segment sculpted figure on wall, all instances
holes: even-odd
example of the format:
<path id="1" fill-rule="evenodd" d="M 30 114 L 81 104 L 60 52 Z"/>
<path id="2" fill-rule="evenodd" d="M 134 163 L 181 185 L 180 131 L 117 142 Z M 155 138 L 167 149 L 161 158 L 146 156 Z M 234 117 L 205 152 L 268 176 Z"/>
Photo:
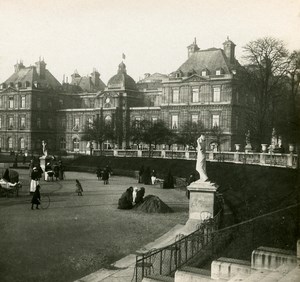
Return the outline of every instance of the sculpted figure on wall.
<path id="1" fill-rule="evenodd" d="M 205 137 L 206 136 L 202 135 L 197 139 L 197 156 L 196 169 L 199 173 L 200 177 L 200 181 L 207 181 L 208 179 L 207 173 L 206 170 L 206 153 L 205 155 L 206 148 L 205 141 Z"/>

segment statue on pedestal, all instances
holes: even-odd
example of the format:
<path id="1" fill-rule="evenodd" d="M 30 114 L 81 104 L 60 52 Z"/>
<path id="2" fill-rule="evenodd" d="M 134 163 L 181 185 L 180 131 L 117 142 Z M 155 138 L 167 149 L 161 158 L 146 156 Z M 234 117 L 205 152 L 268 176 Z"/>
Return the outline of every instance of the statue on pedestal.
<path id="1" fill-rule="evenodd" d="M 197 139 L 197 155 L 196 170 L 199 172 L 200 178 L 201 179 L 197 181 L 203 182 L 208 180 L 208 178 L 206 170 L 206 153 L 205 155 L 206 148 L 205 141 L 205 137 L 206 136 L 202 135 Z"/>
<path id="2" fill-rule="evenodd" d="M 42 147 L 43 153 L 44 156 L 48 156 L 48 153 L 47 144 L 43 139 L 42 143 Z"/>

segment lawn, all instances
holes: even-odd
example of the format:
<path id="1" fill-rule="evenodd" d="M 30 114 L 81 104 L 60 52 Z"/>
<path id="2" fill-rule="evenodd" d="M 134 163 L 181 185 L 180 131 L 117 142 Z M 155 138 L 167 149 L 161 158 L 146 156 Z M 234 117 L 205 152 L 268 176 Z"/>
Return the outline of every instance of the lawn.
<path id="1" fill-rule="evenodd" d="M 97 181 L 95 174 L 66 172 L 67 179 L 61 182 L 41 182 L 42 188 L 41 193 L 50 193 L 51 203 L 47 210 L 30 210 L 30 204 L 28 170 L 19 170 L 22 183 L 24 184 L 19 198 L 0 198 L 0 207 L 1 211 L 0 226 L 1 233 L 0 248 L 1 252 L 0 261 L 0 269 L 1 281 L 73 281 L 110 264 L 135 251 L 165 233 L 177 224 L 184 224 L 188 218 L 188 201 L 183 191 L 172 189 L 161 189 L 157 186 L 145 186 L 147 195 L 152 194 L 158 196 L 175 211 L 170 214 L 147 214 L 129 210 L 117 210 L 117 203 L 120 196 L 125 189 L 132 185 L 138 186 L 133 178 L 113 176 L 109 185 L 103 185 L 102 181 Z M 81 181 L 84 191 L 82 197 L 75 195 L 75 177 Z"/>

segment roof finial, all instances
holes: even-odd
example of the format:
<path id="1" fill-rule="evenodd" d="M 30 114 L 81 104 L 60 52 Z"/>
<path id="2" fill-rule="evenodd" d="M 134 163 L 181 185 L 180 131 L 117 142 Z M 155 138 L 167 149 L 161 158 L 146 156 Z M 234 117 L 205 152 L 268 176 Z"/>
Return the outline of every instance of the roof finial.
<path id="1" fill-rule="evenodd" d="M 194 37 L 194 44 L 196 44 L 196 37 Z"/>
<path id="2" fill-rule="evenodd" d="M 228 34 L 227 37 L 228 42 L 230 40 Z"/>

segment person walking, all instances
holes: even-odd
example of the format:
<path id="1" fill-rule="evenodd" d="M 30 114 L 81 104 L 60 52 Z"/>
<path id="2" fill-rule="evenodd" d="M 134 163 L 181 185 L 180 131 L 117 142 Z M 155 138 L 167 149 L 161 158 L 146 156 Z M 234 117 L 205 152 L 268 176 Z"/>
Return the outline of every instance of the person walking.
<path id="1" fill-rule="evenodd" d="M 104 181 L 104 185 L 107 184 L 109 184 L 109 172 L 107 168 L 105 168 L 103 172 L 102 179 Z"/>
<path id="2" fill-rule="evenodd" d="M 76 190 L 75 190 L 77 194 L 78 192 L 78 196 L 82 196 L 83 189 L 81 184 L 77 178 L 76 181 Z"/>
<path id="3" fill-rule="evenodd" d="M 41 198 L 40 193 L 40 185 L 37 185 L 35 190 L 33 194 L 33 196 L 31 202 L 32 206 L 31 207 L 32 211 L 35 203 L 36 206 L 36 209 L 39 209 L 40 202 Z"/>
<path id="4" fill-rule="evenodd" d="M 38 168 L 36 167 L 34 167 L 32 172 L 31 174 L 30 191 L 30 195 L 34 194 L 34 193 L 36 189 L 37 185 L 39 185 L 39 175 Z"/>
<path id="5" fill-rule="evenodd" d="M 154 170 L 152 170 L 151 175 L 151 184 L 154 185 L 156 180 L 156 171 Z"/>

